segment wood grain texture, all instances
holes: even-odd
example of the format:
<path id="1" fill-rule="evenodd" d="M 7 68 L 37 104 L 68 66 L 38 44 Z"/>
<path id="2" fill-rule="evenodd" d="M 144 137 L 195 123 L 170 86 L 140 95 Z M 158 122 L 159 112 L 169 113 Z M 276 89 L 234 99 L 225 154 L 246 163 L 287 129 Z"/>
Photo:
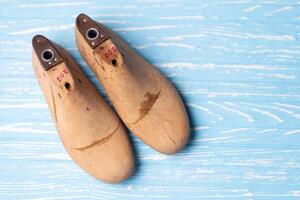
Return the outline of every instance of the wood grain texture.
<path id="1" fill-rule="evenodd" d="M 299 42 L 300 32 L 300 1 L 266 0 L 218 0 L 214 1 L 176 0 L 164 1 L 160 0 L 106 1 L 30 1 L 1 0 L 0 5 L 0 147 L 0 199 L 145 199 L 152 198 L 181 199 L 300 199 L 300 77 L 300 46 Z M 191 138 L 187 147 L 180 153 L 173 156 L 162 155 L 149 148 L 136 138 L 132 137 L 137 157 L 136 170 L 134 176 L 124 183 L 116 185 L 107 185 L 88 176 L 69 157 L 60 142 L 50 115 L 31 68 L 31 37 L 36 34 L 43 34 L 59 43 L 71 53 L 104 95 L 103 90 L 77 52 L 74 40 L 74 27 L 75 17 L 82 11 L 116 31 L 175 84 L 187 105 L 192 127 Z"/>

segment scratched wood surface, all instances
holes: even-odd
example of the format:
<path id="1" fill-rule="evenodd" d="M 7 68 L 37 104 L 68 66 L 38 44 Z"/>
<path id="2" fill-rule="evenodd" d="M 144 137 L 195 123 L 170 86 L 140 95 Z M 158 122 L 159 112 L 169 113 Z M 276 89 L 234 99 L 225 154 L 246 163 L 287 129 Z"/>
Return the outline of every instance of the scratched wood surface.
<path id="1" fill-rule="evenodd" d="M 0 0 L 0 180 L 0 199 L 146 199 L 150 198 L 181 199 L 300 199 L 300 10 L 300 2 L 296 0 L 285 1 L 275 0 L 224 0 L 210 1 L 184 0 L 82 1 L 34 1 Z M 60 44 L 70 52 L 97 86 L 100 92 L 105 93 L 78 53 L 74 41 L 74 19 L 80 12 L 84 12 L 104 23 L 122 36 L 142 55 L 161 70 L 176 85 L 183 97 L 190 115 L 192 132 L 188 146 L 181 152 L 173 156 L 168 156 L 157 153 L 132 136 L 137 161 L 134 175 L 123 183 L 115 185 L 105 184 L 87 175 L 72 161 L 64 149 L 59 139 L 45 102 L 34 76 L 31 65 L 31 39 L 34 34 L 43 34 Z"/>

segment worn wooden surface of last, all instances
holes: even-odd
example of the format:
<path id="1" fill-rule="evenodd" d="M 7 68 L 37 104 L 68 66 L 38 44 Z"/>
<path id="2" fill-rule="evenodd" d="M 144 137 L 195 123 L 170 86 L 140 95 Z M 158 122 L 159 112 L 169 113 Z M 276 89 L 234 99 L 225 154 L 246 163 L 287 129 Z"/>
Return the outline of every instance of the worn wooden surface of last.
<path id="1" fill-rule="evenodd" d="M 166 199 L 300 199 L 300 193 L 300 6 L 300 2 L 296 0 L 283 1 L 277 0 L 224 0 L 208 1 L 184 0 L 82 1 L 30 1 L 0 0 L 0 183 L 0 199 L 145 199 L 149 198 Z M 143 56 L 173 82 L 179 90 L 187 106 L 191 122 L 191 137 L 187 148 L 173 156 L 160 155 L 132 135 L 136 158 L 136 170 L 133 176 L 125 182 L 115 185 L 105 184 L 87 175 L 72 161 L 64 149 L 59 139 L 46 104 L 33 73 L 31 63 L 31 38 L 36 34 L 42 34 L 59 43 L 70 52 L 102 94 L 103 90 L 77 51 L 74 40 L 74 27 L 75 17 L 82 12 L 86 13 L 114 30 L 126 40 Z"/>

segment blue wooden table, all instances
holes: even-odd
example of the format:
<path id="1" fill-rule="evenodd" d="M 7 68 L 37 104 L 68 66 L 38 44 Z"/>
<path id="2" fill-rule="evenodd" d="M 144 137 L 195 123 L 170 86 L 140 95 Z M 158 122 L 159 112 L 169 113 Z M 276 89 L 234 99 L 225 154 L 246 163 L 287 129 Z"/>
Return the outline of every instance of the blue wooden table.
<path id="1" fill-rule="evenodd" d="M 182 0 L 84 1 L 59 0 L 37 1 L 0 0 L 0 199 L 180 199 L 300 199 L 300 4 L 299 0 L 265 0 L 261 1 L 249 0 L 186 0 Z M 82 11 L 116 31 L 150 62 L 156 65 L 162 73 L 172 80 L 182 95 L 190 115 L 191 125 L 191 136 L 188 146 L 181 152 L 172 156 L 160 155 L 132 135 L 136 157 L 136 170 L 133 176 L 123 183 L 114 185 L 105 184 L 87 175 L 72 161 L 60 142 L 46 104 L 33 74 L 31 63 L 31 38 L 36 34 L 42 34 L 57 42 L 67 49 L 97 86 L 100 92 L 105 95 L 103 90 L 77 51 L 74 40 L 74 19 Z"/>

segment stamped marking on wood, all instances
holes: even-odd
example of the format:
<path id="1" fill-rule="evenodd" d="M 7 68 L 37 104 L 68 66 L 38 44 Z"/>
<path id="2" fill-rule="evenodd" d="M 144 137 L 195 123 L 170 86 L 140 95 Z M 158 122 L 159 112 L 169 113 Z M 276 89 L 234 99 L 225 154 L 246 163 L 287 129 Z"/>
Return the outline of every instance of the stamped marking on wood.
<path id="1" fill-rule="evenodd" d="M 69 71 L 67 69 L 63 69 L 61 73 L 60 72 L 56 79 L 60 82 L 64 79 L 67 74 L 69 74 Z"/>
<path id="2" fill-rule="evenodd" d="M 104 54 L 107 59 L 108 59 L 114 54 L 116 54 L 114 53 L 118 51 L 116 47 L 114 45 L 110 47 Z"/>

